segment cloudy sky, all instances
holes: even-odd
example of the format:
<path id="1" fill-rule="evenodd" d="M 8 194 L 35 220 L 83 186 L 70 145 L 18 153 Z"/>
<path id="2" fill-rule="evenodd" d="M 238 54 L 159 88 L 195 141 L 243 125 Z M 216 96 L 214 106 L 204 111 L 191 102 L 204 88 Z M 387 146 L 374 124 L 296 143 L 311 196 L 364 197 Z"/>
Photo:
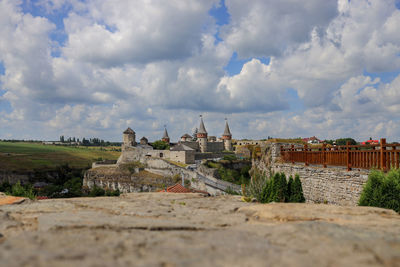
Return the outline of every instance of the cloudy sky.
<path id="1" fill-rule="evenodd" d="M 299 137 L 317 136 L 323 138 L 353 137 L 359 140 L 384 137 L 391 141 L 400 141 L 400 0 L 221 0 L 120 0 L 116 1 L 92 0 L 0 0 L 0 138 L 55 140 L 61 135 L 81 137 L 95 136 L 108 140 L 120 141 L 123 130 L 128 126 L 134 129 L 139 137 L 146 136 L 152 140 L 160 138 L 165 123 L 173 141 L 186 132 L 192 133 L 202 113 L 209 134 L 220 136 L 224 128 L 224 118 L 228 117 L 234 138 Z"/>

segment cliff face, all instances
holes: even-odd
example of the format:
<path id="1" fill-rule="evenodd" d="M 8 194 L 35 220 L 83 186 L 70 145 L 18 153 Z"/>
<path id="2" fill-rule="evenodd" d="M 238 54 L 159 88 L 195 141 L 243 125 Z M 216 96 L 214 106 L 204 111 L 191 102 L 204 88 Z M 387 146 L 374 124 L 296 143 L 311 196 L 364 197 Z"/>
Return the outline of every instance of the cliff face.
<path id="1" fill-rule="evenodd" d="M 367 266 L 400 266 L 400 216 L 393 211 L 378 208 L 362 207 L 344 207 L 328 205 L 275 203 L 271 204 L 256 204 L 240 202 L 240 197 L 234 196 L 204 197 L 198 194 L 151 193 L 131 193 L 115 197 L 56 199 L 36 201 L 27 201 L 19 205 L 0 206 L 0 257 L 2 265 L 7 266 L 152 266 Z"/>
<path id="2" fill-rule="evenodd" d="M 106 188 L 114 190 L 118 189 L 121 193 L 136 192 L 150 192 L 164 189 L 166 187 L 173 185 L 181 180 L 170 176 L 164 176 L 148 172 L 142 169 L 134 168 L 137 170 L 124 170 L 116 166 L 111 167 L 98 167 L 87 171 L 84 176 L 83 185 L 84 187 L 93 188 L 95 185 L 102 188 Z"/>

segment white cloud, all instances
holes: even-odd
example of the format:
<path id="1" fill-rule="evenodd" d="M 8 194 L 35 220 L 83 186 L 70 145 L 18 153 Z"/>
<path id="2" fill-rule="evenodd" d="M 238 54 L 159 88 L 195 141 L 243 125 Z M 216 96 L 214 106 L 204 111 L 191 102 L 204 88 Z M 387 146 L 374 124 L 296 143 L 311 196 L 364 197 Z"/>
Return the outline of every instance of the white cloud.
<path id="1" fill-rule="evenodd" d="M 366 73 L 399 72 L 400 66 L 400 12 L 394 5 L 394 1 L 385 0 L 293 1 L 252 1 L 245 4 L 241 1 L 229 0 L 225 2 L 231 15 L 230 23 L 220 28 L 220 42 L 215 37 L 218 27 L 208 13 L 209 9 L 220 1 L 118 1 L 118 4 L 99 0 L 80 1 L 44 0 L 34 3 L 46 10 L 43 17 L 23 13 L 19 1 L 0 0 L 0 61 L 5 65 L 6 73 L 0 77 L 2 89 L 6 91 L 0 98 L 12 105 L 12 113 L 1 112 L 0 138 L 14 132 L 16 137 L 21 137 L 20 132 L 46 138 L 62 135 L 103 135 L 115 140 L 120 140 L 120 131 L 130 125 L 140 134 L 156 139 L 162 132 L 162 125 L 167 124 L 170 135 L 177 138 L 185 132 L 191 133 L 200 113 L 206 114 L 208 131 L 217 135 L 222 133 L 223 118 L 228 115 L 235 137 L 264 138 L 269 135 L 290 137 L 317 135 L 326 138 L 349 136 L 364 138 L 371 136 L 399 137 L 400 133 L 398 114 L 400 107 L 400 76 L 390 82 L 373 79 Z M 51 56 L 55 40 L 50 36 L 57 28 L 45 15 L 63 11 L 69 11 L 64 21 L 67 39 L 59 57 Z M 235 50 L 246 62 L 238 74 L 229 76 L 224 69 Z M 295 109 L 287 93 L 288 88 L 296 91 L 304 107 Z M 271 58 L 268 66 L 256 58 Z"/>
<path id="2" fill-rule="evenodd" d="M 206 12 L 218 1 L 213 0 L 201 1 L 164 1 L 160 0 L 144 1 L 134 1 L 128 0 L 120 1 L 116 4 L 108 1 L 92 0 L 87 3 L 87 10 L 80 15 L 72 13 L 65 21 L 68 37 L 68 44 L 63 50 L 66 57 L 83 60 L 104 66 L 115 66 L 128 63 L 139 64 L 162 60 L 173 60 L 187 58 L 200 48 L 203 27 L 211 23 L 211 19 Z"/>
<path id="3" fill-rule="evenodd" d="M 239 56 L 244 58 L 265 56 L 266 57 L 279 55 L 292 46 L 307 41 L 310 33 L 315 27 L 323 30 L 337 13 L 337 1 L 333 0 L 324 1 L 314 0 L 303 1 L 283 0 L 279 1 L 269 0 L 263 0 L 249 1 L 244 4 L 241 0 L 227 0 L 225 2 L 231 15 L 231 23 L 224 28 L 222 32 L 222 36 L 230 46 L 238 52 Z"/>

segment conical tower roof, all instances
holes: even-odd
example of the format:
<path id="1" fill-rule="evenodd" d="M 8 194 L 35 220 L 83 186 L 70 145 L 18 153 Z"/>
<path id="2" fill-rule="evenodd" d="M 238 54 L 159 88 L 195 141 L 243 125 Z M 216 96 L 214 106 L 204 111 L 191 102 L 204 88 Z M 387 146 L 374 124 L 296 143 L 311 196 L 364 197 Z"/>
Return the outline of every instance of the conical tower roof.
<path id="1" fill-rule="evenodd" d="M 230 131 L 229 124 L 228 126 L 228 122 L 226 119 L 225 129 L 223 135 L 224 136 L 232 136 L 231 132 Z"/>
<path id="2" fill-rule="evenodd" d="M 164 139 L 169 138 L 168 133 L 166 128 L 164 128 L 164 133 L 162 138 Z"/>
<path id="3" fill-rule="evenodd" d="M 129 127 L 122 133 L 125 134 L 135 134 L 135 132 Z"/>
<path id="4" fill-rule="evenodd" d="M 199 129 L 197 133 L 200 134 L 207 134 L 207 131 L 206 131 L 202 117 L 201 118 L 200 125 Z"/>

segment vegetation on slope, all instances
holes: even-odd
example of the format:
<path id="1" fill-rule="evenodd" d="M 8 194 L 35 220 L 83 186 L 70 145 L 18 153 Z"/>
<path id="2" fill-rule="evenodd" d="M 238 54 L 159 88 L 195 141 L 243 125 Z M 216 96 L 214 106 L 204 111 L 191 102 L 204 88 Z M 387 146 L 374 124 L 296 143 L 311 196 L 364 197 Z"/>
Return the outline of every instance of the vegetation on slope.
<path id="1" fill-rule="evenodd" d="M 0 183 L 0 192 L 4 192 L 8 195 L 26 197 L 31 199 L 38 198 L 64 198 L 90 196 L 115 196 L 119 195 L 119 190 L 106 189 L 106 190 L 95 187 L 90 190 L 82 187 L 83 181 L 83 171 L 71 168 L 67 165 L 57 166 L 56 176 L 46 179 L 47 185 L 36 189 L 30 182 L 22 185 L 19 181 L 16 184 L 12 185 L 7 182 Z"/>
<path id="2" fill-rule="evenodd" d="M 44 145 L 40 143 L 16 142 L 18 143 L 6 142 L 0 142 L 0 170 L 17 171 L 52 170 L 56 169 L 59 165 L 67 164 L 72 168 L 82 169 L 90 166 L 92 162 L 103 159 L 116 160 L 119 156 L 121 152 L 109 150 L 103 147 L 98 148 L 94 147 L 89 148 L 85 147 L 73 147 L 49 145 Z"/>
<path id="3" fill-rule="evenodd" d="M 226 155 L 223 159 L 217 162 L 210 160 L 205 163 L 206 166 L 210 168 L 216 168 L 218 171 L 218 178 L 225 181 L 240 185 L 243 184 L 248 184 L 250 180 L 250 176 L 249 172 L 251 168 L 251 161 L 241 160 L 237 159 L 234 155 Z M 244 163 L 244 166 L 239 169 L 233 168 L 234 164 Z"/>
<path id="4" fill-rule="evenodd" d="M 359 201 L 359 206 L 371 206 L 392 209 L 400 213 L 400 170 L 399 169 L 395 170 L 391 170 L 387 175 L 380 171 L 375 170 L 370 173 L 366 184 L 365 185 Z"/>
<path id="5" fill-rule="evenodd" d="M 275 173 L 269 177 L 265 174 L 256 170 L 253 173 L 250 184 L 248 186 L 246 194 L 257 199 L 260 203 L 279 202 L 306 202 L 303 194 L 302 185 L 300 180 L 299 175 L 296 174 L 294 180 L 291 175 L 287 181 L 285 173 Z"/>

